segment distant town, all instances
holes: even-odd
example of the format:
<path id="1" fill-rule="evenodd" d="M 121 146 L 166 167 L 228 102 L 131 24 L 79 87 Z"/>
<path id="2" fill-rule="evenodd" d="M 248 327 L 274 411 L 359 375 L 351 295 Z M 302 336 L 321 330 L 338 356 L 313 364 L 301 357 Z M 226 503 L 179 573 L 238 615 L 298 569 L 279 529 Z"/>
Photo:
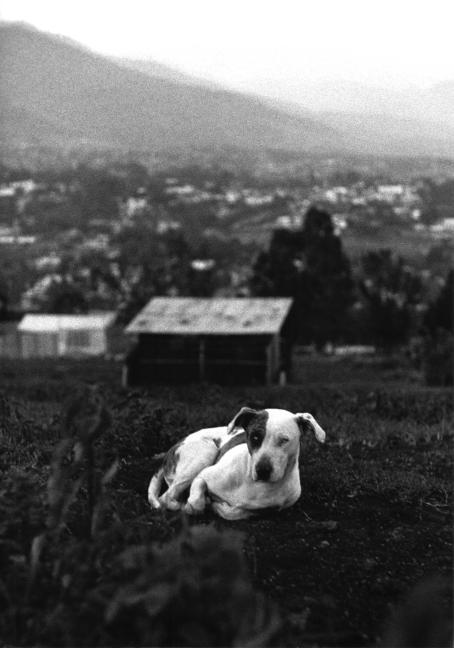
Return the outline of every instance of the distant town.
<path id="1" fill-rule="evenodd" d="M 441 159 L 388 159 L 308 157 L 276 151 L 257 153 L 235 150 L 166 154 L 161 157 L 100 151 L 56 151 L 35 149 L 5 151 L 0 169 L 0 303 L 3 313 L 115 311 L 125 325 L 153 295 L 186 296 L 254 296 L 254 265 L 279 230 L 295 234 L 303 228 L 307 212 L 313 207 L 329 215 L 334 235 L 339 238 L 351 264 L 353 278 L 358 277 L 364 268 L 364 254 L 386 249 L 417 277 L 423 287 L 419 300 L 427 306 L 443 286 L 452 263 L 454 232 L 454 161 Z"/>

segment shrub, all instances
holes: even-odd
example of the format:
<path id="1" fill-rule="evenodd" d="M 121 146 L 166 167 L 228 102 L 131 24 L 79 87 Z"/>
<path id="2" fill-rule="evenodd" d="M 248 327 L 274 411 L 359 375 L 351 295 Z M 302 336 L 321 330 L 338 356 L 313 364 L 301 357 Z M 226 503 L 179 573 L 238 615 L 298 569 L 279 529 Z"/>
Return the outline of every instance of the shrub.
<path id="1" fill-rule="evenodd" d="M 119 556 L 114 569 L 114 593 L 109 591 L 105 617 L 114 636 L 119 638 L 121 643 L 129 643 L 165 646 L 242 646 L 269 645 L 279 628 L 278 615 L 253 588 L 250 582 L 242 549 L 242 537 L 239 533 L 217 531 L 212 527 L 194 526 L 185 528 L 180 535 L 165 545 L 147 547 L 143 545 L 129 548 Z"/>
<path id="2" fill-rule="evenodd" d="M 269 644 L 280 628 L 278 613 L 253 588 L 248 575 L 241 533 L 216 531 L 212 526 L 196 525 L 189 527 L 184 517 L 182 530 L 167 544 L 158 544 L 151 539 L 149 528 L 139 516 L 127 519 L 112 495 L 110 485 L 117 475 L 119 464 L 101 441 L 110 431 L 111 417 L 97 389 L 89 388 L 76 395 L 63 416 L 63 437 L 55 449 L 45 492 L 34 472 L 11 471 L 0 494 L 0 565 L 2 569 L 0 583 L 0 602 L 4 612 L 0 620 L 0 637 L 10 644 L 81 645 L 214 646 L 263 646 Z M 169 524 L 163 515 L 161 525 Z M 158 519 L 152 528 L 160 528 Z"/>
<path id="3" fill-rule="evenodd" d="M 425 344 L 423 364 L 426 383 L 431 386 L 447 386 L 453 384 L 454 368 L 454 335 L 443 329 L 440 329 L 428 338 Z"/>

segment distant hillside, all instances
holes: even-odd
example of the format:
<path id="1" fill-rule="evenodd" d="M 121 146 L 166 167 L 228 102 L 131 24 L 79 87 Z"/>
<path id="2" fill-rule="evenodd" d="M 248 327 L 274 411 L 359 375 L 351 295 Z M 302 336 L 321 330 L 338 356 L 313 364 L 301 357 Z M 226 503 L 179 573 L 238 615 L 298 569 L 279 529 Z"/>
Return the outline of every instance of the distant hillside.
<path id="1" fill-rule="evenodd" d="M 346 149 L 343 137 L 333 128 L 310 118 L 295 116 L 266 105 L 257 99 L 236 93 L 211 89 L 155 77 L 120 66 L 108 59 L 94 54 L 65 39 L 48 35 L 22 25 L 2 23 L 0 27 L 0 76 L 3 112 L 0 121 L 0 141 L 9 144 L 56 144 L 71 145 L 81 143 L 103 146 L 159 150 L 190 146 L 208 146 L 231 145 L 249 148 L 280 148 L 292 150 L 325 151 Z"/>
<path id="2" fill-rule="evenodd" d="M 129 149 L 172 150 L 179 148 L 233 146 L 249 149 L 270 148 L 323 153 L 362 153 L 384 155 L 403 155 L 454 156 L 454 82 L 440 83 L 429 90 L 411 89 L 405 92 L 372 88 L 354 83 L 301 85 L 293 89 L 291 101 L 272 99 L 225 90 L 209 81 L 192 76 L 157 62 L 102 57 L 67 38 L 46 34 L 22 24 L 0 23 L 0 90 L 1 94 L 0 143 L 14 145 L 83 145 Z M 283 89 L 275 88 L 276 93 L 285 96 Z"/>
<path id="3" fill-rule="evenodd" d="M 354 114 L 385 115 L 423 121 L 444 122 L 454 127 L 454 81 L 446 81 L 425 89 L 413 86 L 398 89 L 381 87 L 350 81 L 338 81 L 306 82 L 302 79 L 300 83 L 289 86 L 283 80 L 267 88 L 266 96 L 285 102 L 289 102 L 317 114 L 329 112 Z"/>
<path id="4" fill-rule="evenodd" d="M 159 78 L 183 84 L 200 86 L 216 90 L 222 89 L 220 85 L 205 79 L 188 74 L 176 68 L 171 67 L 162 63 L 147 59 L 148 60 L 133 59 L 113 57 L 109 57 L 111 61 L 120 66 L 132 70 L 145 74 L 155 78 Z"/>
<path id="5" fill-rule="evenodd" d="M 454 128 L 433 121 L 399 117 L 387 114 L 347 113 L 332 112 L 334 113 L 321 113 L 317 116 L 327 124 L 341 132 L 361 149 L 379 155 L 397 155 L 410 156 L 414 155 L 431 156 L 454 156 Z"/>
<path id="6" fill-rule="evenodd" d="M 425 91 L 421 91 L 420 100 L 410 107 L 405 104 L 402 94 L 389 92 L 382 95 L 376 90 L 369 96 L 365 88 L 356 95 L 347 93 L 345 84 L 343 90 L 336 95 L 334 85 L 317 95 L 309 93 L 303 98 L 314 107 L 312 111 L 296 102 L 282 101 L 274 99 L 263 99 L 271 106 L 301 117 L 312 117 L 330 126 L 343 135 L 353 152 L 382 155 L 413 156 L 413 155 L 454 157 L 454 84 L 445 83 L 434 88 L 431 95 L 430 106 L 424 103 Z"/>

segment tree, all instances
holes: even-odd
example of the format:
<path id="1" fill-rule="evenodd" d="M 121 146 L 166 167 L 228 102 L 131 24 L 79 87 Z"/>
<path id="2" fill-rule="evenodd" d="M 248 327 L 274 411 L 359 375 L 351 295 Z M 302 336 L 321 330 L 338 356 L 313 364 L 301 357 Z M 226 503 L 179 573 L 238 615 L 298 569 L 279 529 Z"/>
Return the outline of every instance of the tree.
<path id="1" fill-rule="evenodd" d="M 109 221 L 115 220 L 119 216 L 118 198 L 124 194 L 124 181 L 121 179 L 105 171 L 90 168 L 80 167 L 78 173 L 80 188 L 72 197 L 72 201 L 81 211 L 85 220 L 96 219 L 103 219 Z"/>
<path id="2" fill-rule="evenodd" d="M 294 336 L 304 343 L 314 343 L 320 346 L 329 341 L 341 340 L 346 331 L 348 309 L 352 302 L 353 286 L 349 261 L 343 250 L 341 240 L 335 233 L 330 215 L 312 206 L 306 214 L 303 227 L 300 231 L 276 230 L 273 235 L 269 250 L 260 254 L 254 266 L 251 281 L 251 291 L 257 296 L 289 296 L 294 298 Z"/>
<path id="3" fill-rule="evenodd" d="M 1 321 L 7 318 L 8 310 L 9 299 L 8 294 L 8 290 L 5 282 L 3 281 L 0 275 L 0 321 Z"/>
<path id="4" fill-rule="evenodd" d="M 41 305 L 41 309 L 43 312 L 59 314 L 77 314 L 87 312 L 88 308 L 84 294 L 81 288 L 69 281 L 64 280 L 61 282 L 53 282 L 49 288 Z"/>
<path id="5" fill-rule="evenodd" d="M 8 310 L 14 310 L 20 303 L 22 294 L 32 282 L 36 280 L 36 271 L 30 260 L 30 248 L 27 246 L 13 245 L 5 245 L 1 247 L 0 260 L 0 291 L 4 301 L 6 298 Z"/>
<path id="6" fill-rule="evenodd" d="M 438 296 L 429 306 L 424 319 L 424 325 L 432 334 L 439 329 L 444 329 L 452 333 L 454 325 L 454 269 L 450 269 L 445 282 Z"/>
<path id="7" fill-rule="evenodd" d="M 216 264 L 213 259 L 209 259 L 205 260 L 194 260 L 189 270 L 188 281 L 188 295 L 196 297 L 212 297 L 215 292 L 217 285 L 216 268 Z"/>
<path id="8" fill-rule="evenodd" d="M 422 183 L 418 191 L 423 203 L 423 208 L 421 218 L 423 223 L 430 225 L 436 222 L 445 216 L 449 216 L 454 205 L 454 179 L 449 179 L 437 184 L 433 179 L 425 179 Z"/>
<path id="9" fill-rule="evenodd" d="M 382 249 L 377 251 L 371 251 L 361 257 L 359 286 L 366 311 L 367 325 L 374 343 L 385 350 L 389 350 L 407 341 L 412 327 L 415 323 L 416 307 L 423 302 L 423 287 L 420 277 L 408 267 L 402 257 L 395 255 L 388 249 Z"/>
<path id="10" fill-rule="evenodd" d="M 114 240 L 114 244 L 119 248 L 119 254 L 116 260 L 119 275 L 115 280 L 121 292 L 121 319 L 125 322 L 136 314 L 147 302 L 153 295 L 188 294 L 191 255 L 189 247 L 185 239 L 180 232 L 170 231 L 164 234 L 158 235 L 153 228 L 139 224 L 121 231 Z"/>
<path id="11" fill-rule="evenodd" d="M 280 296 L 295 297 L 298 290 L 298 280 L 302 265 L 303 244 L 301 232 L 293 232 L 281 229 L 274 231 L 268 251 L 263 251 L 259 254 L 253 267 L 253 273 L 250 284 L 252 293 L 258 296 Z"/>
<path id="12" fill-rule="evenodd" d="M 429 306 L 424 319 L 426 334 L 424 342 L 423 361 L 424 372 L 426 381 L 429 385 L 453 385 L 454 376 L 454 269 L 451 269 L 438 296 Z"/>

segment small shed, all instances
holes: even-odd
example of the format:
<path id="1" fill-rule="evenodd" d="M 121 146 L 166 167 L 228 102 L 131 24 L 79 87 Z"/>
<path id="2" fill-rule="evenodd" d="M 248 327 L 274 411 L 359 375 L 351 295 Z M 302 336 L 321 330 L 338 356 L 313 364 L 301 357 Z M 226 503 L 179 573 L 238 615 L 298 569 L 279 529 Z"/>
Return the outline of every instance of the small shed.
<path id="1" fill-rule="evenodd" d="M 60 357 L 65 356 L 74 357 L 95 356 L 105 354 L 108 349 L 108 331 L 113 324 L 116 316 L 114 312 L 104 312 L 100 313 L 67 315 L 47 314 L 28 314 L 24 316 L 18 327 L 20 338 L 21 354 L 23 358 L 42 357 Z"/>
<path id="2" fill-rule="evenodd" d="M 155 382 L 189 382 L 203 380 L 221 383 L 262 383 L 270 384 L 278 380 L 286 369 L 284 358 L 288 358 L 288 353 L 282 353 L 283 329 L 293 301 L 287 298 L 184 298 L 158 297 L 152 299 L 127 327 L 125 333 L 136 336 L 136 345 L 127 357 L 123 374 L 123 384 L 128 385 L 137 385 Z"/>

